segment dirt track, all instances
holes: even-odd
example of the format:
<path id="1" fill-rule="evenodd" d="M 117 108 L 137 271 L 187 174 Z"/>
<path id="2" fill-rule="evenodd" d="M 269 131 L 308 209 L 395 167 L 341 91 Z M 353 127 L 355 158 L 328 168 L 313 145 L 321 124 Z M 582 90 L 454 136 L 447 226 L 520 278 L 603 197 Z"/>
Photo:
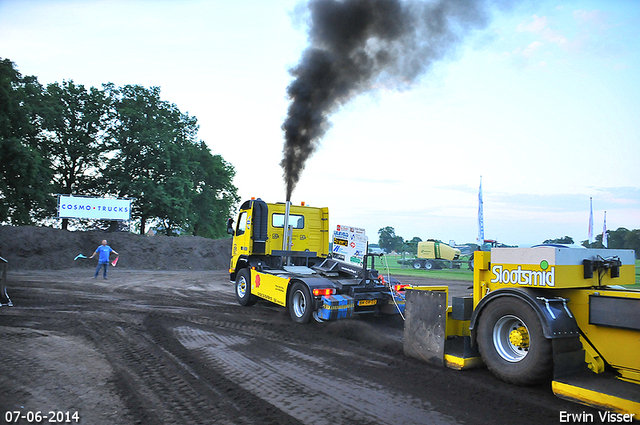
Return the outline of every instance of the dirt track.
<path id="1" fill-rule="evenodd" d="M 594 411 L 554 398 L 549 387 L 521 388 L 499 382 L 485 369 L 463 372 L 441 369 L 402 355 L 402 320 L 397 317 L 358 319 L 329 323 L 293 324 L 285 309 L 261 302 L 250 308 L 237 305 L 226 271 L 139 271 L 110 268 L 110 280 L 92 279 L 93 265 L 82 268 L 52 271 L 9 271 L 8 290 L 14 307 L 0 306 L 0 360 L 0 423 L 6 419 L 6 411 L 33 412 L 78 412 L 82 424 L 503 424 L 557 424 L 562 411 L 581 413 Z"/>

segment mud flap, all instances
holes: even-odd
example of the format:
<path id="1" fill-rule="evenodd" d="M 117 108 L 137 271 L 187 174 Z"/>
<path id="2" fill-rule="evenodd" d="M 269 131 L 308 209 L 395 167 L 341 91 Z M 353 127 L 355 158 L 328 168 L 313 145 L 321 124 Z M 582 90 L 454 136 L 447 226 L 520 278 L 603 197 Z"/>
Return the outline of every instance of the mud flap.
<path id="1" fill-rule="evenodd" d="M 414 290 L 408 289 L 406 293 L 406 299 L 403 349 L 405 355 L 425 361 L 443 367 L 446 335 L 447 301 L 447 293 L 443 291 L 421 290 Z"/>

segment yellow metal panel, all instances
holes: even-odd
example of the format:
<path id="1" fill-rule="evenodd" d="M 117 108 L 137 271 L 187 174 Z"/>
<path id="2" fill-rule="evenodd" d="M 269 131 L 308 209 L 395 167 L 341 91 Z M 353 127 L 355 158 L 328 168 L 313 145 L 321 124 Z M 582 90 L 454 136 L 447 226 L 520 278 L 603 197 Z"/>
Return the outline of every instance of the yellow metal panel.
<path id="1" fill-rule="evenodd" d="M 254 295 L 282 306 L 286 306 L 286 294 L 290 279 L 264 273 L 257 272 L 256 270 L 251 270 L 251 293 Z"/>
<path id="2" fill-rule="evenodd" d="M 496 289 L 502 287 L 539 287 L 556 289 L 610 285 L 622 285 L 635 283 L 635 259 L 631 250 L 601 250 L 551 247 L 544 246 L 532 248 L 496 248 L 491 251 L 490 289 Z M 621 259 L 620 276 L 613 279 L 609 270 L 600 277 L 598 271 L 593 271 L 593 277 L 585 279 L 584 274 L 583 260 L 593 260 L 615 256 Z"/>
<path id="3" fill-rule="evenodd" d="M 463 370 L 480 367 L 484 365 L 483 360 L 479 357 L 472 357 L 466 358 L 449 354 L 444 354 L 444 362 L 446 367 L 457 370 Z"/>
<path id="4" fill-rule="evenodd" d="M 469 320 L 464 321 L 460 320 L 456 320 L 451 318 L 452 307 L 449 307 L 447 311 L 446 334 L 448 336 L 470 336 L 470 330 L 469 328 L 470 324 Z"/>
<path id="5" fill-rule="evenodd" d="M 552 389 L 555 395 L 561 398 L 598 408 L 604 410 L 628 415 L 626 422 L 631 422 L 631 419 L 640 418 L 640 404 L 638 402 L 576 386 L 556 381 L 552 381 Z M 624 418 L 620 418 L 613 422 L 622 422 Z"/>
<path id="6" fill-rule="evenodd" d="M 605 372 L 605 365 L 604 361 L 600 355 L 594 347 L 592 347 L 590 343 L 581 336 L 580 335 L 580 340 L 585 351 L 585 361 L 587 365 L 590 370 L 597 374 Z"/>
<path id="7" fill-rule="evenodd" d="M 567 305 L 574 316 L 585 338 L 594 348 L 606 362 L 614 367 L 640 372 L 640 331 L 628 329 L 623 329 L 606 326 L 600 326 L 589 324 L 589 296 L 596 294 L 603 296 L 625 297 L 640 299 L 640 292 L 587 289 L 557 290 L 557 295 L 569 299 Z"/>
<path id="8" fill-rule="evenodd" d="M 448 295 L 449 287 L 447 286 L 412 286 L 408 289 L 416 290 L 431 291 L 444 291 L 446 294 L 448 300 Z"/>
<path id="9" fill-rule="evenodd" d="M 316 252 L 319 257 L 326 257 L 328 254 L 328 228 L 329 224 L 328 217 L 328 208 L 322 208 L 291 205 L 289 214 L 304 217 L 304 228 L 299 229 L 295 228 L 292 229 L 292 245 L 291 249 L 294 251 L 307 251 Z M 283 240 L 285 228 L 279 226 L 274 228 L 273 223 L 273 214 L 285 214 L 286 204 L 268 204 L 268 239 L 266 249 L 268 253 L 274 250 L 283 250 Z"/>
<path id="10" fill-rule="evenodd" d="M 489 266 L 491 259 L 491 252 L 478 251 L 474 253 L 474 289 L 473 293 L 474 299 L 473 304 L 475 308 L 483 297 L 487 294 L 490 277 Z"/>

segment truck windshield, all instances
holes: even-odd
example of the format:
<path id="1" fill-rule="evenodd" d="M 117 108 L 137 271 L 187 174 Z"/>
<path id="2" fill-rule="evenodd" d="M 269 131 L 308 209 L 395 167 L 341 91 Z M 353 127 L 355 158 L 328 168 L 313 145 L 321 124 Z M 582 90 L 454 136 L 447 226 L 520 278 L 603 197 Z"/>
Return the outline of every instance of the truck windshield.
<path id="1" fill-rule="evenodd" d="M 291 214 L 289 216 L 289 224 L 292 228 L 296 229 L 300 229 L 304 228 L 304 216 Z M 272 216 L 272 226 L 275 228 L 282 228 L 284 224 L 285 214 L 275 213 Z"/>

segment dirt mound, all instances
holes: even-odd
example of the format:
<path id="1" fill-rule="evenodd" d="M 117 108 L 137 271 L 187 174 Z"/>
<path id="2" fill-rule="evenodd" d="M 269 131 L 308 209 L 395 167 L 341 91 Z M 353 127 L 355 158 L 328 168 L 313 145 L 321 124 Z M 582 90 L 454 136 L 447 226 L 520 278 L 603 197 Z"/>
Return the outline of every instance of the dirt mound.
<path id="1" fill-rule="evenodd" d="M 95 259 L 74 259 L 79 253 L 89 257 L 104 239 L 120 256 L 117 266 L 130 269 L 173 270 L 223 270 L 228 268 L 231 249 L 231 238 L 215 240 L 194 236 L 169 237 L 165 236 L 145 236 L 128 233 L 108 233 L 101 231 L 74 232 L 52 228 L 25 226 L 0 226 L 0 256 L 7 260 L 11 269 L 21 270 L 44 269 L 66 269 L 76 267 L 87 267 L 89 261 L 93 267 L 98 263 Z"/>

